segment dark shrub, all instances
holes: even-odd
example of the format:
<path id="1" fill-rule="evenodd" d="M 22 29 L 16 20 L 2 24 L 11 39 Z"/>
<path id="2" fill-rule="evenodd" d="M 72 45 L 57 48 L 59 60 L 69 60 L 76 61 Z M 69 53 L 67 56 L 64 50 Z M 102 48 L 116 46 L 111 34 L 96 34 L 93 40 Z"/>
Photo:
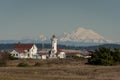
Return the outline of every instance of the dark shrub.
<path id="1" fill-rule="evenodd" d="M 119 63 L 120 61 L 120 49 L 116 49 L 116 47 L 112 53 L 111 51 L 111 56 L 113 56 L 114 62 L 115 62 Z"/>
<path id="2" fill-rule="evenodd" d="M 24 62 L 20 63 L 16 66 L 21 67 L 26 67 L 30 66 L 26 63 L 22 63 Z"/>

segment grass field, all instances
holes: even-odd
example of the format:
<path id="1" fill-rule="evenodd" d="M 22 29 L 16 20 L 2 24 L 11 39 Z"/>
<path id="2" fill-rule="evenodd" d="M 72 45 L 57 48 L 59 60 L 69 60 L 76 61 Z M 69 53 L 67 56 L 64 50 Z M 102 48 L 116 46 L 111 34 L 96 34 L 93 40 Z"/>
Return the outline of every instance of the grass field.
<path id="1" fill-rule="evenodd" d="M 15 60 L 13 61 L 8 61 L 8 67 L 0 67 L 0 80 L 120 80 L 120 65 L 114 66 L 96 66 L 84 64 L 86 63 L 86 60 Z M 16 67 L 16 66 L 19 62 L 23 62 L 23 61 L 31 65 L 28 67 Z M 41 63 L 41 65 L 37 67 L 35 67 L 33 66 L 35 62 L 37 62 Z"/>

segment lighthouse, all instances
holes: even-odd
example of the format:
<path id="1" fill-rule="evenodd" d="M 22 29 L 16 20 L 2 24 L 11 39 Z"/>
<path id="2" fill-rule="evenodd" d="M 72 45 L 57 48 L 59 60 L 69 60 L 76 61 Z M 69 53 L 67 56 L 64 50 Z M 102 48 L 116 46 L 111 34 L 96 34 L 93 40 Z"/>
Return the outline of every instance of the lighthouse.
<path id="1" fill-rule="evenodd" d="M 51 49 L 50 58 L 56 58 L 57 48 L 57 39 L 55 35 L 53 35 L 51 39 Z"/>
<path id="2" fill-rule="evenodd" d="M 53 35 L 51 39 L 52 50 L 56 51 L 54 52 L 57 53 L 57 39 L 55 35 Z"/>

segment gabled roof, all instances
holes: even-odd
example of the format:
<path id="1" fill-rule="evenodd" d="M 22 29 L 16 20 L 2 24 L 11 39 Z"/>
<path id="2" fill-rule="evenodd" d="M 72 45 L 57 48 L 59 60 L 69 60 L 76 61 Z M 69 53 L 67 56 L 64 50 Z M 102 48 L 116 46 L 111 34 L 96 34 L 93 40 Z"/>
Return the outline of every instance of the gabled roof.
<path id="1" fill-rule="evenodd" d="M 46 55 L 46 51 L 40 51 L 36 54 L 42 55 Z"/>
<path id="2" fill-rule="evenodd" d="M 17 51 L 19 53 L 24 53 L 25 55 L 26 52 L 24 50 L 20 49 L 15 49 L 15 51 Z"/>
<path id="3" fill-rule="evenodd" d="M 66 55 L 73 56 L 77 54 L 79 54 L 79 52 L 66 52 Z"/>
<path id="4" fill-rule="evenodd" d="M 23 44 L 19 43 L 14 45 L 14 49 L 21 50 L 26 50 L 31 49 L 34 44 Z"/>

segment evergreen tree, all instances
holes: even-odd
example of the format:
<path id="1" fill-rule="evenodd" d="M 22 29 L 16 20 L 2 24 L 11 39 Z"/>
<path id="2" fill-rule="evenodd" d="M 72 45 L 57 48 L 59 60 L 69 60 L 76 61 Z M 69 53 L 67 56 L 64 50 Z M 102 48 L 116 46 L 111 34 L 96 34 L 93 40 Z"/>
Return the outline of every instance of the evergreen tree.
<path id="1" fill-rule="evenodd" d="M 115 53 L 115 52 L 112 51 L 108 48 L 103 47 L 99 47 L 99 48 L 95 50 L 95 52 L 90 56 L 92 57 L 88 59 L 88 63 L 90 64 L 99 65 L 113 65 L 115 61 L 114 60 L 115 56 L 111 56 Z M 112 55 L 111 55 L 111 54 L 112 54 Z"/>

